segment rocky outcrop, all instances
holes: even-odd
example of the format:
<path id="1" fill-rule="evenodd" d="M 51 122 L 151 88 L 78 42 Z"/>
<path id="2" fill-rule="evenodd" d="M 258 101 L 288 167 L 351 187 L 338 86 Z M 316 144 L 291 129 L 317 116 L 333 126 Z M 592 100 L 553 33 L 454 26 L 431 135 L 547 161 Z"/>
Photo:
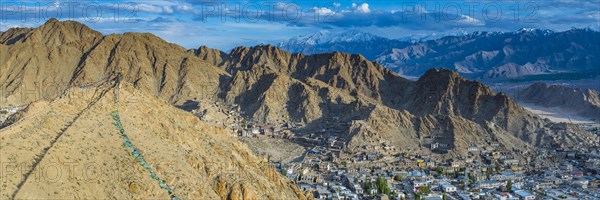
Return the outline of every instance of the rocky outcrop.
<path id="1" fill-rule="evenodd" d="M 205 46 L 201 46 L 200 48 L 193 50 L 194 54 L 203 60 L 208 62 L 216 66 L 218 66 L 228 59 L 228 54 L 217 49 L 213 49 Z"/>

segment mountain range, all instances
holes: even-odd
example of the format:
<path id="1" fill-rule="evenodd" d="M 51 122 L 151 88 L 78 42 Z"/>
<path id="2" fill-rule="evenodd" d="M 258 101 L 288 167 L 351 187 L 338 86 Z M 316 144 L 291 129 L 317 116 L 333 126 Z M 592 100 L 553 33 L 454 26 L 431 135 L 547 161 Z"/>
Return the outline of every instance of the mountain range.
<path id="1" fill-rule="evenodd" d="M 362 54 L 370 60 L 375 61 L 400 74 L 406 76 L 418 77 L 424 74 L 430 67 L 442 67 L 458 71 L 462 75 L 473 78 L 484 79 L 503 79 L 531 75 L 561 73 L 599 73 L 600 59 L 600 49 L 596 44 L 600 43 L 600 33 L 589 29 L 575 29 L 559 32 L 537 29 L 523 29 L 513 32 L 476 32 L 469 34 L 456 34 L 438 38 L 408 39 L 389 39 L 358 31 L 352 31 L 344 32 L 338 35 L 320 32 L 313 35 L 295 37 L 287 41 L 279 43 L 277 46 L 292 52 L 309 53 L 341 52 Z"/>
<path id="2" fill-rule="evenodd" d="M 80 158 L 101 160 L 109 163 L 126 158 L 103 157 L 104 152 L 120 156 L 115 147 L 100 145 L 95 148 L 67 153 L 67 145 L 82 146 L 93 143 L 100 144 L 114 140 L 116 136 L 105 132 L 110 108 L 107 102 L 111 94 L 87 90 L 78 96 L 70 96 L 79 86 L 94 83 L 105 78 L 121 66 L 125 68 L 124 86 L 126 100 L 133 103 L 121 105 L 129 114 L 124 119 L 136 135 L 135 141 L 141 141 L 145 151 L 158 154 L 152 161 L 171 160 L 173 165 L 164 165 L 164 176 L 169 177 L 181 177 L 170 184 L 181 183 L 182 191 L 197 197 L 211 198 L 215 197 L 282 196 L 293 198 L 305 198 L 303 194 L 278 175 L 266 169 L 259 158 L 249 155 L 245 146 L 226 137 L 219 128 L 202 124 L 193 115 L 173 108 L 191 101 L 217 102 L 229 105 L 239 105 L 243 116 L 257 122 L 276 124 L 289 119 L 306 125 L 295 131 L 298 135 L 318 133 L 327 136 L 336 135 L 349 141 L 344 147 L 354 152 L 381 146 L 395 146 L 400 151 L 433 152 L 432 143 L 446 144 L 452 156 L 466 156 L 468 146 L 494 141 L 508 153 L 524 157 L 535 151 L 535 147 L 570 147 L 598 144 L 598 136 L 572 126 L 563 126 L 565 130 L 549 129 L 553 124 L 530 113 L 505 94 L 494 92 L 484 84 L 464 78 L 458 72 L 447 69 L 429 69 L 416 81 L 406 79 L 389 69 L 360 55 L 336 52 L 308 55 L 288 52 L 274 46 L 237 47 L 228 53 L 202 46 L 197 49 L 185 49 L 148 33 L 132 33 L 103 35 L 78 22 L 52 19 L 34 29 L 12 28 L 0 34 L 0 65 L 5 66 L 0 73 L 2 96 L 4 103 L 29 104 L 28 108 L 13 117 L 0 134 L 4 137 L 2 147 L 18 144 L 38 144 L 39 148 L 27 146 L 20 148 L 2 149 L 2 158 L 27 152 L 28 157 L 17 158 L 28 163 L 63 162 Z M 204 159 L 213 161 L 223 157 L 222 166 L 252 166 L 243 169 L 246 178 L 258 181 L 242 184 L 226 181 L 226 174 L 216 172 L 205 178 L 206 170 L 197 154 Z M 42 197 L 49 194 L 44 190 L 45 185 L 15 178 L 4 181 L 12 190 L 4 190 L 3 197 L 12 194 Z M 108 198 L 145 198 L 158 197 L 155 192 L 137 194 L 119 190 L 127 184 L 134 188 L 131 183 L 119 182 L 119 188 L 106 187 L 97 191 L 90 186 L 86 191 Z M 327 121 L 334 118 L 346 124 L 339 132 L 321 131 L 329 127 Z M 214 190 L 193 193 L 199 188 L 191 188 L 194 181 L 202 182 Z M 66 187 L 59 193 L 79 192 Z M 39 150 L 45 152 L 42 156 L 33 154 Z M 40 194 L 20 191 L 45 191 Z M 49 144 L 48 139 L 57 138 Z"/>
<path id="3" fill-rule="evenodd" d="M 375 60 L 379 55 L 383 53 L 383 50 L 410 45 L 413 38 L 407 38 L 404 40 L 400 40 L 390 39 L 374 35 L 369 33 L 353 30 L 348 31 L 337 34 L 324 30 L 313 34 L 297 36 L 276 45 L 277 47 L 290 52 L 308 54 L 313 54 L 335 52 L 342 52 L 354 54 L 360 54 L 371 60 Z"/>
<path id="4" fill-rule="evenodd" d="M 125 66 L 127 71 L 124 80 L 140 90 L 156 95 L 174 105 L 196 100 L 221 102 L 239 105 L 246 117 L 263 122 L 278 122 L 285 116 L 307 124 L 306 132 L 321 128 L 322 121 L 330 117 L 337 117 L 343 120 L 362 120 L 370 123 L 359 130 L 345 130 L 350 133 L 375 132 L 382 134 L 397 146 L 415 147 L 422 136 L 436 133 L 433 129 L 443 127 L 447 130 L 457 127 L 450 122 L 460 121 L 477 127 L 474 134 L 499 134 L 489 129 L 495 126 L 504 133 L 530 144 L 545 144 L 543 135 L 533 134 L 545 124 L 518 105 L 508 96 L 495 93 L 482 83 L 465 79 L 456 72 L 444 69 L 430 69 L 416 81 L 410 81 L 377 63 L 370 61 L 361 55 L 341 53 L 329 53 L 308 55 L 289 53 L 273 46 L 238 47 L 227 53 L 205 47 L 186 49 L 146 33 L 132 33 L 103 35 L 82 24 L 72 21 L 60 22 L 54 19 L 35 29 L 9 29 L 0 38 L 6 38 L 0 47 L 3 51 L 1 63 L 6 66 L 0 78 L 6 102 L 27 103 L 42 99 L 50 100 L 62 94 L 68 88 L 95 82 L 105 77 L 120 66 Z M 368 141 L 357 142 L 354 146 L 378 144 L 376 137 L 370 137 Z M 352 142 L 355 134 L 346 135 Z M 383 119 L 392 120 L 384 123 Z"/>

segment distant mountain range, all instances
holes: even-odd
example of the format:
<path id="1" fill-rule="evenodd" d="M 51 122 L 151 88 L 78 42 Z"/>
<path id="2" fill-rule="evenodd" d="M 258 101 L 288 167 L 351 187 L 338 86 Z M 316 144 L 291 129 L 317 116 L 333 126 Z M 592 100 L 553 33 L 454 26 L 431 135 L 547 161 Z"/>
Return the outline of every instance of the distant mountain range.
<path id="1" fill-rule="evenodd" d="M 354 30 L 348 31 L 338 34 L 333 33 L 325 30 L 326 31 L 320 31 L 313 34 L 298 36 L 292 38 L 286 42 L 282 42 L 275 46 L 290 52 L 308 54 L 313 54 L 335 52 L 342 52 L 356 54 L 361 54 L 370 60 L 374 60 L 387 49 L 391 49 L 396 47 L 407 46 L 411 44 L 412 37 L 405 40 L 390 39 L 364 32 Z"/>
<path id="2" fill-rule="evenodd" d="M 573 29 L 561 32 L 537 29 L 523 29 L 513 32 L 475 32 L 468 34 L 463 31 L 453 35 L 446 36 L 442 35 L 438 38 L 434 35 L 420 38 L 410 37 L 399 39 L 390 39 L 358 31 L 349 31 L 338 34 L 322 31 L 315 34 L 295 37 L 287 41 L 279 43 L 277 46 L 288 51 L 309 54 L 339 51 L 348 53 L 364 55 L 367 59 L 379 62 L 384 66 L 402 75 L 418 77 L 431 68 L 438 68 L 442 67 L 458 71 L 462 75 L 472 78 L 491 79 L 502 79 L 520 77 L 530 75 L 562 73 L 593 73 L 597 74 L 600 69 L 600 42 L 600 32 L 589 29 Z"/>

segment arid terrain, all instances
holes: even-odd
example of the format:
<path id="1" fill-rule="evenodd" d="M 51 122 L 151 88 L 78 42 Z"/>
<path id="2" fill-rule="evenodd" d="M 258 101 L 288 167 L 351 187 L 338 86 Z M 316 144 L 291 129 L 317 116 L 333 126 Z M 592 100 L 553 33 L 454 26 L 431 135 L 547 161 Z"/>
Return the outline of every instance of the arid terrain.
<path id="1" fill-rule="evenodd" d="M 527 110 L 506 94 L 495 92 L 483 83 L 462 77 L 458 72 L 443 68 L 426 70 L 418 80 L 409 80 L 361 55 L 336 52 L 308 55 L 287 52 L 271 45 L 235 48 L 228 53 L 202 46 L 197 49 L 186 49 L 149 33 L 130 33 L 104 35 L 78 22 L 51 19 L 38 28 L 12 28 L 0 34 L 0 65 L 7 66 L 0 71 L 1 95 L 4 104 L 23 105 L 24 109 L 10 116 L 0 127 L 0 161 L 8 171 L 2 174 L 0 197 L 17 199 L 74 198 L 131 199 L 163 199 L 169 197 L 124 148 L 110 116 L 114 106 L 111 74 L 122 66 L 125 70 L 118 107 L 125 130 L 155 171 L 183 199 L 305 199 L 313 197 L 313 193 L 302 190 L 295 182 L 301 180 L 286 163 L 301 162 L 296 170 L 329 170 L 334 166 L 340 169 L 359 171 L 396 170 L 410 158 L 420 167 L 428 158 L 447 168 L 458 178 L 459 167 L 478 166 L 479 172 L 500 172 L 500 163 L 508 170 L 513 163 L 527 163 L 538 156 L 541 149 L 591 149 L 599 147 L 600 138 L 593 131 L 570 124 L 554 123 Z M 364 160 L 375 160 L 390 168 L 376 169 Z M 307 157 L 308 153 L 314 155 L 324 154 L 326 158 Z M 469 157 L 470 164 L 454 161 Z M 522 166 L 515 169 L 529 170 L 535 166 Z M 333 177 L 315 176 L 315 180 Z"/>
<path id="2" fill-rule="evenodd" d="M 107 85 L 95 89 L 70 89 L 67 95 L 52 101 L 39 101 L 28 106 L 20 115 L 15 123 L 2 129 L 0 144 L 2 154 L 1 161 L 7 171 L 3 174 L 1 198 L 32 199 L 61 198 L 87 198 L 85 197 L 124 199 L 165 199 L 169 197 L 125 149 L 112 123 L 110 113 L 113 109 L 112 92 L 101 94 L 111 86 Z M 176 194 L 182 199 L 265 199 L 272 198 L 301 199 L 305 198 L 303 192 L 296 186 L 281 176 L 270 166 L 265 158 L 254 156 L 246 146 L 230 136 L 224 129 L 204 124 L 191 114 L 173 107 L 163 100 L 134 88 L 130 85 L 122 85 L 121 94 L 125 98 L 119 106 L 123 123 L 133 144 L 137 146 L 160 177 L 173 187 Z"/>

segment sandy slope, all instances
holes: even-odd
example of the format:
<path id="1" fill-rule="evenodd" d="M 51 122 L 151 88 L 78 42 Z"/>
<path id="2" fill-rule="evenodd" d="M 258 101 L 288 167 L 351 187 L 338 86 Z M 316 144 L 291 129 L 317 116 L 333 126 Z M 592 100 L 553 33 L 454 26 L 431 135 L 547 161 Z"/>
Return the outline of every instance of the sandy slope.
<path id="1" fill-rule="evenodd" d="M 0 131 L 0 160 L 2 166 L 0 198 L 35 199 L 80 198 L 123 199 L 165 199 L 169 197 L 127 151 L 112 124 L 110 113 L 113 108 L 111 91 L 101 97 L 102 90 L 110 88 L 106 87 L 98 89 L 72 89 L 68 95 L 51 102 L 38 102 L 29 107 L 18 122 Z M 172 107 L 165 100 L 160 100 L 154 96 L 141 93 L 130 86 L 125 86 L 121 91 L 122 102 L 119 108 L 123 124 L 130 138 L 160 177 L 166 181 L 182 199 L 217 199 L 221 198 L 238 199 L 290 199 L 305 198 L 298 188 L 280 176 L 265 161 L 252 155 L 246 146 L 228 135 L 223 129 L 206 125 L 190 114 Z"/>

